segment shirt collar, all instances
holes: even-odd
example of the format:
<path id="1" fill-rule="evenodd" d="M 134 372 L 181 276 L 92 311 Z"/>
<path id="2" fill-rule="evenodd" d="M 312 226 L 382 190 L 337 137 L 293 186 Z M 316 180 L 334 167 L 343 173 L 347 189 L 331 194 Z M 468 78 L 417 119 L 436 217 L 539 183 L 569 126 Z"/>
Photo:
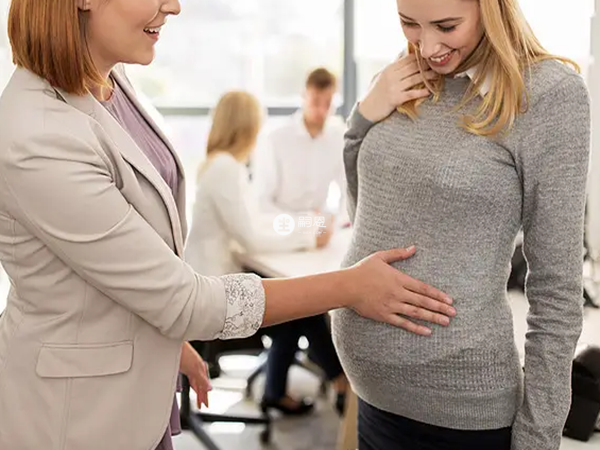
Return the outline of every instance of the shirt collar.
<path id="1" fill-rule="evenodd" d="M 304 136 L 310 136 L 305 124 L 304 117 L 304 112 L 302 108 L 300 108 L 293 114 L 293 119 L 297 126 L 298 133 Z M 325 135 L 329 127 L 331 118 L 328 117 L 325 122 L 323 129 L 320 134 L 315 137 L 316 138 Z"/>
<path id="2" fill-rule="evenodd" d="M 485 79 L 479 90 L 481 97 L 483 97 L 490 91 L 491 85 L 491 79 L 489 74 Z M 468 77 L 472 80 L 474 80 L 477 70 L 477 66 L 474 66 L 464 72 L 459 73 L 454 77 L 459 78 L 464 77 Z"/>

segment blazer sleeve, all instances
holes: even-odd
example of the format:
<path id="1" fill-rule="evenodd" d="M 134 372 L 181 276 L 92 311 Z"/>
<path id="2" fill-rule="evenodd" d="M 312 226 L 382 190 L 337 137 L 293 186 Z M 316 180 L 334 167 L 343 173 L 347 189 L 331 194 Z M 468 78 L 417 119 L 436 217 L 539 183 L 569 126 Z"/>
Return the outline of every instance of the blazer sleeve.
<path id="1" fill-rule="evenodd" d="M 13 218 L 38 238 L 86 282 L 142 318 L 170 338 L 186 340 L 204 340 L 244 337 L 252 334 L 262 325 L 265 301 L 261 280 L 257 277 L 249 275 L 217 277 L 204 277 L 197 274 L 171 250 L 158 234 L 125 198 L 115 184 L 115 171 L 109 159 L 92 140 L 87 141 L 68 133 L 45 132 L 10 145 L 0 157 L 0 186 L 7 209 Z"/>

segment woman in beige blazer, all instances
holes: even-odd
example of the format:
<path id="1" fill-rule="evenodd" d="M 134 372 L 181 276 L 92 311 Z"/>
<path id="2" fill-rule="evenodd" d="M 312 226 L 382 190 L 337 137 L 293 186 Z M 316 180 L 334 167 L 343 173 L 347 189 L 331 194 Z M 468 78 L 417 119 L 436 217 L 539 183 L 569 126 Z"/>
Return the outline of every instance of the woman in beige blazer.
<path id="1" fill-rule="evenodd" d="M 183 170 L 172 147 L 142 108 L 117 65 L 121 63 L 150 64 L 161 26 L 169 15 L 180 13 L 178 0 L 12 0 L 8 30 L 17 69 L 0 98 L 0 259 L 12 283 L 6 309 L 0 319 L 0 450 L 154 450 L 168 430 L 178 372 L 203 380 L 204 366 L 184 341 L 246 337 L 261 327 L 346 306 L 367 317 L 427 335 L 430 331 L 410 318 L 437 323 L 454 312 L 446 295 L 401 273 L 389 264 L 414 255 L 414 248 L 380 251 L 350 268 L 331 273 L 287 280 L 264 280 L 249 274 L 208 277 L 198 275 L 182 259 L 186 230 Z M 127 100 L 162 145 L 177 176 L 174 192 L 131 134 L 102 106 L 115 95 Z"/>

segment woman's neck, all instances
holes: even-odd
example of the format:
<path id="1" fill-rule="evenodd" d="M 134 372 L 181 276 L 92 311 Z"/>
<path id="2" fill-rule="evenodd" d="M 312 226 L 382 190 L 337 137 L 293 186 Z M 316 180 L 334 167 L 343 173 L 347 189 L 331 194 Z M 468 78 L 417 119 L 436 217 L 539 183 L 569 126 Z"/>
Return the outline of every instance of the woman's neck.
<path id="1" fill-rule="evenodd" d="M 114 69 L 114 64 L 103 63 L 99 61 L 99 58 L 92 57 L 94 64 L 105 83 L 101 85 L 94 86 L 90 88 L 90 93 L 99 101 L 107 101 L 111 98 L 114 88 L 114 83 L 111 77 L 112 70 Z"/>
<path id="2" fill-rule="evenodd" d="M 106 78 L 106 85 L 97 85 L 90 88 L 90 92 L 98 101 L 103 102 L 110 100 L 112 96 L 114 89 L 114 82 L 110 76 Z"/>

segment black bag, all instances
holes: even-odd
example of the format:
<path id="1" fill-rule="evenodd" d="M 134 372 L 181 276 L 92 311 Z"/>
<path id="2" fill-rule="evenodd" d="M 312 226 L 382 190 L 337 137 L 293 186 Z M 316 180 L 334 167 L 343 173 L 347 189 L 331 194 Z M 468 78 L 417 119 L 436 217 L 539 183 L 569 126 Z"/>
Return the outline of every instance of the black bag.
<path id="1" fill-rule="evenodd" d="M 528 269 L 527 263 L 525 259 L 523 254 L 522 245 L 517 245 L 514 252 L 511 262 L 511 270 L 509 279 L 507 285 L 507 290 L 517 290 L 524 291 L 525 281 Z"/>
<path id="2" fill-rule="evenodd" d="M 563 433 L 565 436 L 582 441 L 588 441 L 600 424 L 600 347 L 592 346 L 588 346 L 573 360 L 572 383 L 572 401 L 570 410 Z"/>

